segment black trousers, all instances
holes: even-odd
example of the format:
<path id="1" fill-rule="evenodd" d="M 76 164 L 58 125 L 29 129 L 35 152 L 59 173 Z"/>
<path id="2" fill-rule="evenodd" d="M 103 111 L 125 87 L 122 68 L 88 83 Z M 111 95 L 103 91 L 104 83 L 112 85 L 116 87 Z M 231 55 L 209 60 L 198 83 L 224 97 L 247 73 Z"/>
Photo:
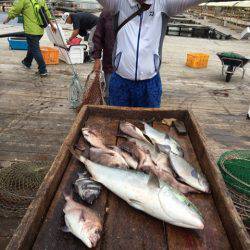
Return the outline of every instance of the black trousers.
<path id="1" fill-rule="evenodd" d="M 38 65 L 39 74 L 40 73 L 45 73 L 47 72 L 45 63 L 42 55 L 41 52 L 39 44 L 42 37 L 41 35 L 34 35 L 26 34 L 27 41 L 28 45 L 28 49 L 27 54 L 23 62 L 27 67 L 30 67 L 34 58 Z"/>

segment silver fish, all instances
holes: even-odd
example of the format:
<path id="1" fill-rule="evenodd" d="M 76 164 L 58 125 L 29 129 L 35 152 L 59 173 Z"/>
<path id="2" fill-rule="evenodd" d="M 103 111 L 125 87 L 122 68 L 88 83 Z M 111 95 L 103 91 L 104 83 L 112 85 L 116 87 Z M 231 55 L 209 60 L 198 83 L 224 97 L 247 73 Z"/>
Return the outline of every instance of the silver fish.
<path id="1" fill-rule="evenodd" d="M 65 206 L 63 210 L 65 216 L 65 222 L 66 226 L 63 231 L 71 233 L 81 240 L 88 248 L 92 248 L 96 246 L 97 243 L 100 238 L 100 236 L 102 229 L 102 224 L 100 219 L 94 212 L 94 211 L 78 203 L 73 200 L 72 196 L 64 194 L 66 202 Z"/>
<path id="2" fill-rule="evenodd" d="M 170 173 L 171 175 L 172 173 L 170 166 L 169 168 L 168 160 L 168 156 L 165 154 L 159 151 L 157 147 L 149 142 L 142 141 L 135 138 L 130 137 L 126 137 L 128 141 L 134 142 L 139 147 L 150 153 L 150 155 L 154 163 L 158 165 L 158 167 L 161 167 L 165 171 Z"/>
<path id="3" fill-rule="evenodd" d="M 78 173 L 78 179 L 75 181 L 74 186 L 76 191 L 79 195 L 83 201 L 87 202 L 89 204 L 93 204 L 94 201 L 99 197 L 101 190 L 101 185 L 98 183 L 90 179 L 86 171 L 83 173 Z"/>
<path id="4" fill-rule="evenodd" d="M 136 138 L 140 140 L 148 142 L 147 141 L 147 140 L 144 135 L 142 131 L 134 125 L 128 122 L 121 122 L 119 126 L 119 129 L 125 134 L 134 138 Z"/>
<path id="5" fill-rule="evenodd" d="M 209 193 L 210 191 L 209 183 L 208 182 L 204 175 L 198 171 L 190 164 L 184 159 L 181 157 L 170 152 L 169 156 L 170 162 L 173 169 L 182 181 L 196 189 L 202 192 Z"/>
<path id="6" fill-rule="evenodd" d="M 152 161 L 147 160 L 148 165 L 147 163 L 146 168 L 143 164 L 139 165 L 137 169 L 142 169 L 142 170 L 155 175 L 159 178 L 167 183 L 172 187 L 184 194 L 189 193 L 197 193 L 197 190 L 182 183 L 176 180 L 173 173 L 170 168 L 169 163 L 168 156 L 165 154 L 157 151 L 157 149 L 151 144 L 147 142 L 147 143 L 134 138 L 128 137 L 127 138 L 128 140 L 136 144 L 136 146 L 130 147 L 130 152 L 131 150 L 134 154 L 138 152 L 138 148 L 144 149 L 143 153 L 146 154 L 145 152 L 149 152 L 151 157 Z M 139 157 L 136 154 L 135 157 Z"/>
<path id="7" fill-rule="evenodd" d="M 147 123 L 143 122 L 144 126 L 144 134 L 148 136 L 158 147 L 163 153 L 168 153 L 170 146 L 171 152 L 172 152 L 182 157 L 184 156 L 184 153 L 179 143 L 174 139 L 167 134 L 159 131 L 155 129 L 149 125 Z"/>
<path id="8" fill-rule="evenodd" d="M 107 148 L 104 149 L 100 148 L 92 148 L 94 147 L 90 148 L 90 160 L 97 163 L 111 167 L 125 168 L 129 168 L 128 164 L 127 163 L 121 154 L 114 150 Z"/>
<path id="9" fill-rule="evenodd" d="M 177 226 L 196 229 L 204 229 L 204 223 L 202 217 L 195 206 L 184 196 L 164 182 L 152 177 L 149 175 L 142 172 L 131 170 L 112 168 L 97 164 L 92 162 L 70 148 L 71 153 L 82 162 L 95 180 L 101 183 L 118 196 L 127 202 L 131 206 L 159 219 Z"/>
<path id="10" fill-rule="evenodd" d="M 137 169 L 138 165 L 138 162 L 128 153 L 120 148 L 116 146 L 113 146 L 112 149 L 121 155 L 122 155 L 122 156 L 126 162 L 129 167 L 133 169 Z"/>
<path id="11" fill-rule="evenodd" d="M 86 141 L 88 141 L 88 143 L 94 147 L 99 148 L 103 148 L 105 149 L 106 147 L 104 143 L 104 139 L 100 132 L 95 129 L 90 128 L 86 127 L 84 128 L 82 128 L 82 133 Z"/>
<path id="12" fill-rule="evenodd" d="M 150 170 L 155 169 L 156 165 L 152 160 L 149 152 L 139 147 L 135 142 L 127 141 L 120 144 L 120 148 L 132 155 L 138 162 L 138 165 L 136 169 L 145 171 L 149 172 Z"/>

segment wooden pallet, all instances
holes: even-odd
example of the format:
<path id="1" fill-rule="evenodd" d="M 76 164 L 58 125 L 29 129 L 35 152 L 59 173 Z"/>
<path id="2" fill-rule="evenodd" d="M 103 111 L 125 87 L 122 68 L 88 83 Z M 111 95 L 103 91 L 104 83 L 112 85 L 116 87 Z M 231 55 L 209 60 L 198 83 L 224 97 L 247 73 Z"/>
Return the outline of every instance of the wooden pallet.
<path id="1" fill-rule="evenodd" d="M 84 106 L 79 113 L 52 166 L 37 194 L 36 198 L 32 203 L 7 248 L 11 250 L 16 249 L 86 249 L 83 243 L 72 235 L 64 233 L 59 229 L 64 225 L 63 210 L 64 203 L 63 191 L 68 189 L 76 178 L 77 172 L 84 167 L 73 158 L 68 150 L 68 145 L 83 144 L 83 139 L 80 131 L 83 126 L 97 126 L 101 128 L 107 144 L 120 144 L 116 136 L 120 120 L 127 120 L 136 124 L 140 120 L 150 120 L 154 119 L 153 126 L 160 130 L 167 131 L 179 141 L 186 152 L 185 156 L 187 160 L 202 170 L 211 184 L 212 194 L 193 194 L 187 196 L 199 209 L 205 218 L 205 229 L 201 231 L 184 229 L 162 222 L 131 207 L 125 202 L 104 188 L 100 197 L 92 207 L 97 212 L 101 215 L 104 223 L 104 230 L 96 249 L 200 249 L 249 249 L 250 243 L 248 234 L 234 206 L 215 162 L 206 149 L 206 140 L 192 113 L 184 110 L 169 111 L 156 109 L 120 108 L 93 106 Z M 184 122 L 188 132 L 188 136 L 178 136 L 174 129 L 170 129 L 160 122 L 165 118 L 174 118 Z"/>

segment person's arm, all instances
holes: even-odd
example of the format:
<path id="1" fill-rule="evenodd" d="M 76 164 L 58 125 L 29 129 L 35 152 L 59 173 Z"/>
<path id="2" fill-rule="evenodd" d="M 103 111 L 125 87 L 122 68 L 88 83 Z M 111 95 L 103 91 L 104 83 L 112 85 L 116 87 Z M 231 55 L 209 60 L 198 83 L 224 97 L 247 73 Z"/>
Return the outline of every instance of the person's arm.
<path id="1" fill-rule="evenodd" d="M 5 24 L 9 22 L 10 20 L 15 18 L 20 15 L 23 9 L 24 5 L 24 0 L 18 0 L 14 1 L 13 5 L 9 11 L 8 14 L 8 16 L 4 19 L 3 24 Z"/>
<path id="2" fill-rule="evenodd" d="M 95 60 L 94 66 L 93 69 L 96 73 L 99 73 L 101 70 L 101 61 L 102 51 L 104 46 L 105 34 L 105 19 L 102 13 L 99 18 L 93 38 L 93 42 L 94 46 L 93 53 L 92 55 Z"/>
<path id="3" fill-rule="evenodd" d="M 120 3 L 123 1 L 127 1 L 125 0 L 97 0 L 104 8 L 104 9 L 112 12 L 115 13 L 119 10 L 120 6 Z"/>
<path id="4" fill-rule="evenodd" d="M 57 29 L 56 25 L 52 22 L 52 16 L 47 5 L 46 0 L 44 3 L 44 8 L 47 16 L 49 20 L 48 20 L 50 25 L 53 32 L 56 33 Z"/>
<path id="5" fill-rule="evenodd" d="M 75 29 L 77 30 L 73 30 L 73 31 L 70 38 L 69 37 L 69 42 L 76 37 L 77 37 L 77 36 L 79 33 L 79 29 Z"/>
<path id="6" fill-rule="evenodd" d="M 159 0 L 161 1 L 163 10 L 169 17 L 174 16 L 180 13 L 181 13 L 187 9 L 191 7 L 199 4 L 203 2 L 205 2 L 205 0 Z"/>
<path id="7" fill-rule="evenodd" d="M 79 34 L 80 30 L 80 23 L 79 16 L 76 14 L 73 15 L 72 13 L 71 17 L 73 25 L 73 31 L 68 41 L 70 42 L 73 39 Z"/>

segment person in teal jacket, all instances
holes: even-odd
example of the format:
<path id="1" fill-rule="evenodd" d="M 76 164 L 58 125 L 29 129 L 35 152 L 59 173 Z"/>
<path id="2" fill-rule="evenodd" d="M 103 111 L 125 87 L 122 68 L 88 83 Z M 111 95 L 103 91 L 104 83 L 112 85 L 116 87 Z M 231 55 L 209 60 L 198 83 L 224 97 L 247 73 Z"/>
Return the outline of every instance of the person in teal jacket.
<path id="1" fill-rule="evenodd" d="M 42 78 L 48 75 L 45 62 L 41 53 L 39 44 L 42 37 L 44 33 L 43 22 L 38 12 L 38 8 L 43 7 L 48 18 L 48 22 L 51 26 L 54 32 L 56 32 L 56 28 L 51 21 L 51 15 L 49 11 L 45 0 L 15 0 L 12 7 L 10 9 L 6 18 L 3 22 L 4 24 L 8 23 L 12 19 L 13 19 L 22 14 L 24 19 L 24 31 L 26 35 L 28 45 L 28 49 L 27 54 L 22 63 L 24 67 L 30 69 L 33 59 L 35 59 L 38 65 L 38 73 Z"/>

